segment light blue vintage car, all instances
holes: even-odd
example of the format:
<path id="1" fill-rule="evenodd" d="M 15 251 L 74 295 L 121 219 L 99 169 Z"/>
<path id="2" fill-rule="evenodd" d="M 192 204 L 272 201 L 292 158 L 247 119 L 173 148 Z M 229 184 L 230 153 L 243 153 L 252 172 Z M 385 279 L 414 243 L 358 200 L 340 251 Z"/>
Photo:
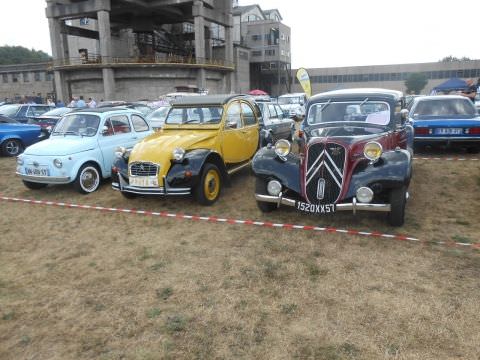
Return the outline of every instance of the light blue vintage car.
<path id="1" fill-rule="evenodd" d="M 17 157 L 17 167 L 16 172 L 21 178 L 26 187 L 33 189 L 39 189 L 51 184 L 60 184 L 73 183 L 75 188 L 81 193 L 88 194 L 98 189 L 102 178 L 110 178 L 112 165 L 115 155 L 115 151 L 117 147 L 132 148 L 136 142 L 153 132 L 141 113 L 135 110 L 125 109 L 102 108 L 100 109 L 89 109 L 74 111 L 64 116 L 52 131 L 50 138 L 27 148 L 25 152 Z"/>

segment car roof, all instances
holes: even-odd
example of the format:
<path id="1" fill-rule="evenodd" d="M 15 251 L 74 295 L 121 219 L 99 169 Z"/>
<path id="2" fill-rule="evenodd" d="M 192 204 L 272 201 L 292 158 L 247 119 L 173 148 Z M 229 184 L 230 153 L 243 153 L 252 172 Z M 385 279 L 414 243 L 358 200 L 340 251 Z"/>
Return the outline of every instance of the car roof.
<path id="1" fill-rule="evenodd" d="M 419 97 L 414 99 L 416 102 L 428 100 L 437 100 L 456 99 L 468 100 L 471 101 L 468 98 L 460 95 L 433 95 L 429 96 L 425 96 Z"/>
<path id="2" fill-rule="evenodd" d="M 75 113 L 89 113 L 100 114 L 112 112 L 116 113 L 121 112 L 126 112 L 130 113 L 141 114 L 142 113 L 137 110 L 119 106 L 112 106 L 112 107 L 90 108 L 81 108 L 75 109 L 71 112 L 68 114 Z"/>
<path id="3" fill-rule="evenodd" d="M 294 97 L 305 96 L 306 94 L 302 92 L 297 92 L 299 93 L 289 93 L 278 96 L 279 98 L 282 97 Z"/>
<path id="4" fill-rule="evenodd" d="M 173 101 L 171 105 L 174 107 L 177 106 L 200 105 L 223 105 L 236 98 L 241 99 L 252 101 L 251 96 L 236 94 L 222 94 L 220 95 L 215 95 L 193 96 L 186 96 Z"/>
<path id="5" fill-rule="evenodd" d="M 400 91 L 387 89 L 377 88 L 354 88 L 352 89 L 347 89 L 335 90 L 317 94 L 313 96 L 309 99 L 310 101 L 318 99 L 333 97 L 345 98 L 353 96 L 371 96 L 386 97 L 399 98 L 403 97 L 403 93 Z"/>

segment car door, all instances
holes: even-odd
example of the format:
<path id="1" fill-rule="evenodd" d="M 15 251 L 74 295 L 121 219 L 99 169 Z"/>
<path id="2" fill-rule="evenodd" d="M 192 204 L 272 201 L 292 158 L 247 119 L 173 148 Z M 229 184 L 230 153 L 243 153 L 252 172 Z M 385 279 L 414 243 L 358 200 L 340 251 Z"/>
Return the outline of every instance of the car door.
<path id="1" fill-rule="evenodd" d="M 235 100 L 227 105 L 223 127 L 223 133 L 221 146 L 223 154 L 224 162 L 227 164 L 239 163 L 249 159 L 251 151 L 250 148 L 251 146 L 248 137 L 250 130 L 245 128 L 243 123 L 241 105 L 239 101 Z"/>
<path id="2" fill-rule="evenodd" d="M 246 147 L 245 149 L 247 158 L 251 158 L 255 153 L 258 147 L 259 141 L 259 126 L 258 121 L 253 109 L 249 103 L 242 101 L 241 103 L 242 117 L 244 128 L 242 132 L 245 138 Z"/>
<path id="3" fill-rule="evenodd" d="M 283 113 L 283 111 L 279 105 L 275 104 L 274 105 L 275 109 L 277 113 L 280 130 L 281 134 L 281 138 L 289 138 L 292 132 L 292 126 L 293 122 L 290 118 L 286 118 Z"/>
<path id="4" fill-rule="evenodd" d="M 110 176 L 111 171 L 111 167 L 113 163 L 115 154 L 115 148 L 120 147 L 131 148 L 138 141 L 138 135 L 132 129 L 128 114 L 115 114 L 117 115 L 112 115 L 105 119 L 100 131 L 98 141 L 103 160 L 104 169 L 107 176 Z"/>

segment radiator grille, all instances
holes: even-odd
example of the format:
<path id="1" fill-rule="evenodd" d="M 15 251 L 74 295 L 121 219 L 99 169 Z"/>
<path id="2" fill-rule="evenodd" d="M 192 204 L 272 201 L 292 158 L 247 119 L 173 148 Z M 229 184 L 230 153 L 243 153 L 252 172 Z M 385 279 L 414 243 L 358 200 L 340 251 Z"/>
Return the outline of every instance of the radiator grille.
<path id="1" fill-rule="evenodd" d="M 305 191 L 307 199 L 310 203 L 317 204 L 328 204 L 335 203 L 339 198 L 342 188 L 344 174 L 345 158 L 346 149 L 342 146 L 334 143 L 314 143 L 309 146 L 307 150 L 307 163 L 305 173 Z"/>
<path id="2" fill-rule="evenodd" d="M 129 165 L 129 171 L 130 175 L 135 176 L 157 176 L 159 168 L 159 166 L 155 164 L 147 162 L 135 162 Z"/>

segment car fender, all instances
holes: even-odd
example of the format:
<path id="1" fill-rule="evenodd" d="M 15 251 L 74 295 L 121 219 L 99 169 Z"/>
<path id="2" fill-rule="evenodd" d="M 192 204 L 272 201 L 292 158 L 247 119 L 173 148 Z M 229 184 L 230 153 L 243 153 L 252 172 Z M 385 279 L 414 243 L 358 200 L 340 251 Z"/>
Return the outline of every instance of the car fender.
<path id="1" fill-rule="evenodd" d="M 69 156 L 72 157 L 78 156 L 81 154 L 81 157 L 78 157 L 75 161 L 70 170 L 70 176 L 72 180 L 76 179 L 79 169 L 86 163 L 95 163 L 100 171 L 102 177 L 105 178 L 105 176 L 106 172 L 98 158 L 98 157 L 95 156 L 95 152 L 89 152 L 88 154 L 85 152 L 81 152 L 83 153 L 73 155 Z"/>
<path id="2" fill-rule="evenodd" d="M 348 192 L 343 198 L 349 198 L 355 196 L 356 190 L 360 187 L 364 186 L 373 187 L 380 186 L 382 190 L 400 187 L 404 185 L 408 187 L 412 174 L 412 154 L 408 150 L 400 149 L 392 151 L 384 152 L 376 163 L 370 163 L 362 168 L 358 162 L 350 181 Z"/>
<path id="3" fill-rule="evenodd" d="M 174 187 L 177 186 L 195 186 L 200 178 L 203 167 L 206 162 L 211 162 L 216 165 L 219 169 L 225 182 L 228 182 L 228 176 L 225 165 L 220 154 L 210 149 L 195 149 L 185 153 L 184 159 L 180 162 L 173 161 L 171 166 L 166 176 L 166 180 L 170 186 Z M 184 174 L 187 172 L 190 174 L 188 177 Z"/>
<path id="4" fill-rule="evenodd" d="M 254 157 L 252 163 L 252 169 L 256 176 L 269 179 L 275 178 L 280 181 L 283 186 L 298 193 L 301 193 L 300 186 L 300 159 L 298 155 L 291 153 L 284 159 L 280 159 L 276 154 L 273 147 L 264 147 L 259 150 Z"/>

